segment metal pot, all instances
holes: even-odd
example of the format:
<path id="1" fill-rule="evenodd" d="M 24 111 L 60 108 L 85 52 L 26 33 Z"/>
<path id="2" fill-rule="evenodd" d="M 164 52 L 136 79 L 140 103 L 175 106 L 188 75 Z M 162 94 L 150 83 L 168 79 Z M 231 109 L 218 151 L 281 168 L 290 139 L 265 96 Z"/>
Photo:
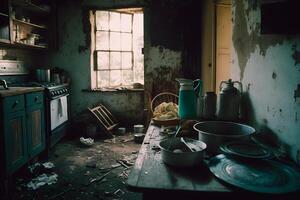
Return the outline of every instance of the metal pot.
<path id="1" fill-rule="evenodd" d="M 36 78 L 38 82 L 50 82 L 50 69 L 37 69 L 36 72 Z"/>
<path id="2" fill-rule="evenodd" d="M 199 139 L 207 144 L 207 150 L 212 153 L 218 153 L 219 151 L 219 146 L 227 142 L 245 140 L 245 139 L 249 139 L 251 135 L 255 133 L 255 129 L 253 127 L 246 125 L 232 122 L 216 121 L 205 121 L 203 122 L 195 123 L 194 128 L 197 132 L 198 130 L 198 137 Z"/>
<path id="3" fill-rule="evenodd" d="M 161 153 L 162 159 L 166 164 L 178 167 L 189 167 L 197 165 L 203 162 L 203 161 L 205 154 L 206 145 L 204 142 L 188 138 L 184 138 L 185 141 L 190 142 L 198 147 L 199 150 L 194 152 L 186 151 L 188 152 L 182 151 L 184 152 L 174 152 L 176 151 L 174 150 L 187 148 L 184 143 L 182 143 L 178 137 L 168 139 L 164 140 L 159 143 L 159 147 L 161 148 Z"/>

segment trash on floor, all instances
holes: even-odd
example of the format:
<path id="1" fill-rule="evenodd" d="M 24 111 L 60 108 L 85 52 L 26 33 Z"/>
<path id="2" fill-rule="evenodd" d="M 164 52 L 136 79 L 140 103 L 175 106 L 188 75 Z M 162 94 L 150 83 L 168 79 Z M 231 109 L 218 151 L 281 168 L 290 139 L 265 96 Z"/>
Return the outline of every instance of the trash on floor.
<path id="1" fill-rule="evenodd" d="M 48 176 L 49 175 L 43 174 L 42 174 L 37 177 L 33 179 L 27 184 L 27 188 L 30 189 L 35 190 L 42 186 L 47 184 L 50 185 L 51 185 L 57 182 L 58 178 L 57 180 L 58 175 L 54 173 L 53 174 Z"/>
<path id="2" fill-rule="evenodd" d="M 46 162 L 42 164 L 44 167 L 44 168 L 49 169 L 51 169 L 55 167 L 55 165 L 51 162 Z"/>
<path id="3" fill-rule="evenodd" d="M 80 137 L 80 142 L 85 145 L 88 146 L 92 146 L 94 142 L 94 139 L 90 138 L 88 138 Z"/>
<path id="4" fill-rule="evenodd" d="M 35 170 L 41 166 L 41 164 L 39 163 L 35 163 L 32 165 L 28 166 L 29 171 L 33 174 Z"/>
<path id="5" fill-rule="evenodd" d="M 120 197 L 126 193 L 122 190 L 121 189 L 117 189 L 113 194 L 117 196 L 118 197 Z"/>

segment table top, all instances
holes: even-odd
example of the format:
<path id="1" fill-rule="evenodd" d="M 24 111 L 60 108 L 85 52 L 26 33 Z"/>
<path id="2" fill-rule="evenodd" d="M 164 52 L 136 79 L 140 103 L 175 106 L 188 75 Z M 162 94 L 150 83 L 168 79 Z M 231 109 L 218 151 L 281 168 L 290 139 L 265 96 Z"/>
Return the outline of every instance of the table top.
<path id="1" fill-rule="evenodd" d="M 224 184 L 213 175 L 205 164 L 191 168 L 177 168 L 164 164 L 161 158 L 161 152 L 158 145 L 161 140 L 169 137 L 164 133 L 160 133 L 160 127 L 150 124 L 133 169 L 132 169 L 127 181 L 127 185 L 129 189 L 142 192 L 154 190 L 167 190 L 209 192 L 228 192 L 232 191 L 231 186 Z"/>

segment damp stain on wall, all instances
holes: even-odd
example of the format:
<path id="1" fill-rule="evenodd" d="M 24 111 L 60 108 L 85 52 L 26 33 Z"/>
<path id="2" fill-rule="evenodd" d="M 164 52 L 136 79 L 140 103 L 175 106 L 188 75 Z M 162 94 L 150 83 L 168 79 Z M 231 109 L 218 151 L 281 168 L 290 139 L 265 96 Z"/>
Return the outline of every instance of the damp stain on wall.
<path id="1" fill-rule="evenodd" d="M 249 21 L 250 12 L 257 12 L 257 15 L 260 15 L 260 4 L 254 4 L 253 6 L 251 0 L 246 1 L 234 1 L 233 7 L 235 8 L 235 15 L 234 19 L 233 34 L 232 36 L 234 48 L 237 50 L 238 62 L 240 69 L 240 80 L 242 80 L 244 76 L 244 72 L 248 61 L 252 53 L 254 53 L 257 47 L 260 49 L 260 55 L 264 57 L 266 56 L 266 52 L 268 49 L 270 47 L 282 44 L 285 39 L 288 39 L 284 36 L 278 35 L 260 35 L 260 25 L 261 27 L 260 19 L 252 20 L 254 21 Z M 245 2 L 251 5 L 245 10 Z M 248 32 L 247 22 L 252 24 L 249 24 L 250 29 Z"/>
<path id="2" fill-rule="evenodd" d="M 294 60 L 295 65 L 299 64 L 300 62 L 300 52 L 298 49 L 297 51 L 297 46 L 295 43 L 292 47 L 293 52 L 294 51 L 292 55 L 292 57 Z"/>

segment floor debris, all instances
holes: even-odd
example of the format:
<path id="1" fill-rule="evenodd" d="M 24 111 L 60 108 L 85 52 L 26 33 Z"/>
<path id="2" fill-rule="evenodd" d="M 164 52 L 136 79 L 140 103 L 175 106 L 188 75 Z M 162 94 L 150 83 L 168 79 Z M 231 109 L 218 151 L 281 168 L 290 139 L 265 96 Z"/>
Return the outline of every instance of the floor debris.
<path id="1" fill-rule="evenodd" d="M 125 135 L 116 136 L 111 142 L 104 142 L 104 139 L 95 138 L 92 148 L 82 148 L 82 144 L 78 142 L 79 138 L 75 138 L 71 140 L 64 140 L 56 145 L 51 149 L 48 162 L 53 163 L 53 168 L 47 169 L 43 166 L 43 162 L 36 164 L 35 169 L 32 164 L 33 173 L 29 173 L 30 169 L 24 168 L 27 173 L 21 173 L 15 177 L 17 181 L 15 191 L 15 199 L 26 200 L 38 200 L 42 199 L 49 200 L 71 199 L 75 200 L 88 199 L 96 199 L 111 200 L 115 199 L 134 200 L 142 200 L 142 194 L 129 191 L 126 187 L 126 181 L 128 176 L 137 156 L 140 146 L 132 141 L 129 141 L 133 136 L 126 133 Z M 28 189 L 27 184 L 40 174 L 52 175 L 51 172 L 57 173 L 57 183 L 49 185 L 42 183 L 44 186 L 34 189 Z M 120 189 L 124 192 L 118 192 L 120 198 L 113 193 Z M 46 166 L 51 167 L 52 165 L 48 163 Z M 125 140 L 129 142 L 124 143 Z"/>
<path id="2" fill-rule="evenodd" d="M 113 194 L 117 196 L 118 197 L 120 197 L 124 195 L 125 193 L 123 190 L 119 189 L 117 189 Z"/>
<path id="3" fill-rule="evenodd" d="M 46 169 L 51 169 L 55 167 L 55 165 L 51 162 L 46 162 L 42 164 Z"/>
<path id="4" fill-rule="evenodd" d="M 94 142 L 94 139 L 90 138 L 88 138 L 80 137 L 80 141 L 83 145 L 88 146 L 92 146 Z"/>
<path id="5" fill-rule="evenodd" d="M 47 176 L 49 175 L 43 174 L 42 174 L 37 177 L 33 179 L 27 184 L 27 188 L 30 189 L 35 190 L 42 186 L 47 184 L 50 185 L 51 185 L 57 182 L 57 179 L 58 175 L 54 173 L 54 174 Z"/>

